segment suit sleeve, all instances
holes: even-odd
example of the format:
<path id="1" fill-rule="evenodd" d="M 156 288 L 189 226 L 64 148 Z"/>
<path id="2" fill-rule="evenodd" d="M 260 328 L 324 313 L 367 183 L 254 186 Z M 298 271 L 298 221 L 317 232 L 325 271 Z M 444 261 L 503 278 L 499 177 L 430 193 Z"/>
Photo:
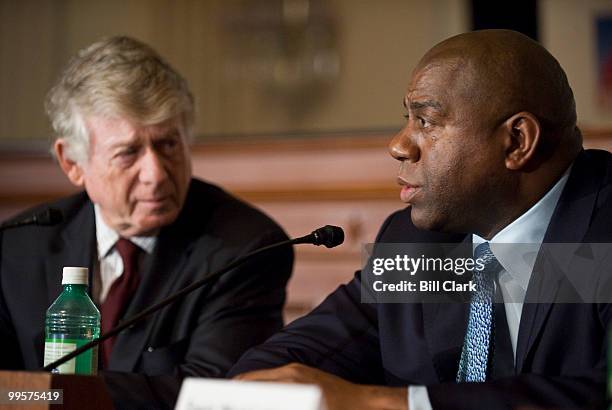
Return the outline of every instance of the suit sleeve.
<path id="1" fill-rule="evenodd" d="M 360 272 L 356 272 L 354 279 L 347 284 L 341 286 L 325 299 L 323 303 L 307 315 L 295 321 L 261 345 L 247 352 L 229 372 L 229 377 L 252 370 L 271 368 L 294 362 L 302 363 L 335 374 L 348 380 L 363 383 L 383 383 L 384 378 L 381 361 L 376 308 L 374 304 L 361 303 L 361 291 Z M 378 236 L 382 235 L 389 223 L 391 217 L 386 220 Z"/>
<path id="2" fill-rule="evenodd" d="M 275 367 L 294 362 L 299 362 L 332 373 L 349 380 L 374 383 L 382 381 L 382 376 L 375 311 L 371 306 L 359 304 L 360 287 L 358 279 L 354 279 L 349 284 L 342 286 L 333 293 L 318 307 L 305 317 L 298 319 L 264 343 L 246 353 L 229 373 L 230 377 L 248 371 Z"/>

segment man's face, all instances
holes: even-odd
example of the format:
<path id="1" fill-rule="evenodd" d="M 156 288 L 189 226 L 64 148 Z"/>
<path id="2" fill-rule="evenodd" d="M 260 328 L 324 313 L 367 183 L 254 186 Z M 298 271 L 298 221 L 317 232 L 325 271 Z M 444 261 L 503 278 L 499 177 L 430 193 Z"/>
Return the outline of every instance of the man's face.
<path id="1" fill-rule="evenodd" d="M 172 223 L 177 217 L 185 200 L 191 176 L 191 164 L 186 141 L 186 131 L 181 120 L 174 118 L 155 125 L 143 126 L 121 118 L 112 119 L 93 116 L 86 119 L 86 124 L 90 137 L 89 159 L 82 165 L 83 181 L 86 190 L 92 201 L 98 204 L 105 222 L 122 236 L 153 235 L 162 227 Z"/>
<path id="2" fill-rule="evenodd" d="M 470 100 L 470 84 L 461 62 L 456 59 L 423 64 L 414 72 L 404 100 L 407 120 L 405 127 L 394 137 L 389 146 L 392 156 L 401 162 L 398 179 L 402 187 L 400 196 L 403 202 L 411 205 L 411 219 L 418 228 L 431 230 L 455 232 L 479 232 L 482 224 L 495 217 L 494 212 L 489 212 L 497 200 L 497 184 L 503 184 L 506 177 L 504 165 L 504 150 L 501 141 L 490 126 L 490 122 L 477 107 L 477 102 Z"/>

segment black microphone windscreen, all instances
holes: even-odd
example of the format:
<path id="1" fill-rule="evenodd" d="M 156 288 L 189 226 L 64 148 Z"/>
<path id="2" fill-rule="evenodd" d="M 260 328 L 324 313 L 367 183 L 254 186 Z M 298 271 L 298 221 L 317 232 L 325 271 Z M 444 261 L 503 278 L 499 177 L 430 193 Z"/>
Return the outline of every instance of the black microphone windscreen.
<path id="1" fill-rule="evenodd" d="M 342 228 L 335 226 L 327 225 L 323 227 L 318 229 L 313 232 L 314 238 L 313 244 L 318 245 L 323 245 L 328 248 L 332 248 L 339 245 L 343 243 L 344 239 L 344 232 Z"/>

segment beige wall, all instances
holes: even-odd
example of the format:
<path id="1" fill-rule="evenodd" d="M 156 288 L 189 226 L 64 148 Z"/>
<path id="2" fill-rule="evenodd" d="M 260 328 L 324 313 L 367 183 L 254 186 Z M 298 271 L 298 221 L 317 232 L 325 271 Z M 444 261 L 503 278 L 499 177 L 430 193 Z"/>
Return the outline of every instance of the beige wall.
<path id="1" fill-rule="evenodd" d="M 576 98 L 578 117 L 583 127 L 592 128 L 612 128 L 612 112 L 609 107 L 606 111 L 597 104 L 597 96 L 596 37 L 594 22 L 597 15 L 612 15 L 612 1 L 608 0 L 540 0 L 540 28 L 542 42 L 559 61 L 566 72 Z"/>
<path id="2" fill-rule="evenodd" d="M 198 134 L 266 134 L 292 131 L 347 130 L 398 127 L 402 121 L 401 99 L 410 69 L 425 50 L 447 36 L 467 30 L 465 0 L 325 0 L 335 23 L 337 51 L 340 63 L 340 76 L 315 94 L 309 95 L 309 90 L 290 100 L 269 95 L 250 73 L 240 76 L 226 58 L 232 33 L 239 29 L 226 21 L 228 5 L 242 4 L 234 0 L 105 0 L 0 0 L 0 138 L 41 138 L 49 134 L 42 106 L 44 95 L 69 57 L 77 50 L 103 36 L 115 34 L 129 34 L 152 44 L 188 78 L 198 100 Z"/>
<path id="3" fill-rule="evenodd" d="M 0 0 L 0 138 L 45 138 L 49 132 L 42 106 L 44 95 L 70 56 L 78 49 L 105 35 L 129 34 L 152 44 L 188 78 L 198 100 L 198 134 L 266 134 L 326 130 L 391 129 L 401 124 L 401 97 L 410 69 L 425 50 L 441 39 L 467 29 L 469 25 L 467 0 L 325 0 L 333 17 L 341 75 L 317 93 L 287 100 L 267 93 L 250 72 L 238 74 L 228 58 L 231 34 L 240 28 L 227 22 L 228 6 L 249 3 L 236 0 Z M 540 24 L 542 41 L 565 67 L 576 95 L 579 117 L 583 126 L 597 128 L 612 126 L 612 115 L 596 104 L 595 52 L 593 18 L 599 13 L 612 13 L 612 3 L 608 0 L 541 0 L 540 5 Z"/>

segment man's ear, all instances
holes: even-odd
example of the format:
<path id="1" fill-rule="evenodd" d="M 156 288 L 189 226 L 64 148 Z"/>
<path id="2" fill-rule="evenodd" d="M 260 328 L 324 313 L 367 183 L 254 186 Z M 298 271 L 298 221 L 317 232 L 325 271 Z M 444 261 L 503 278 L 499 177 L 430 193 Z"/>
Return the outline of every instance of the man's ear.
<path id="1" fill-rule="evenodd" d="M 505 164 L 508 169 L 514 170 L 518 170 L 526 168 L 528 164 L 535 156 L 541 141 L 541 125 L 537 118 L 529 112 L 524 111 L 516 114 L 505 121 L 503 125 L 506 137 L 505 143 L 506 147 L 506 151 Z"/>
<path id="2" fill-rule="evenodd" d="M 54 144 L 54 150 L 58 161 L 61 168 L 73 185 L 80 187 L 84 187 L 84 173 L 82 167 L 67 155 L 67 142 L 62 138 L 58 138 Z"/>

